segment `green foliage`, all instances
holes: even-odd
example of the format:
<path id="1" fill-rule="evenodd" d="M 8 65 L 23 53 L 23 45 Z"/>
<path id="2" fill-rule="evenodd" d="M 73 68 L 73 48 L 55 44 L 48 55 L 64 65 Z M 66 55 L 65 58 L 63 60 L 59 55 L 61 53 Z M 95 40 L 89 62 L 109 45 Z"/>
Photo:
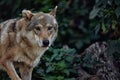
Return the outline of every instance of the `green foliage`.
<path id="1" fill-rule="evenodd" d="M 38 67 L 37 67 L 35 72 L 33 72 L 38 74 L 34 74 L 34 77 L 38 79 L 51 80 L 68 80 L 66 79 L 70 80 L 68 79 L 72 80 L 75 80 L 75 77 L 72 77 L 71 74 L 77 75 L 77 73 L 76 69 L 73 68 L 73 65 L 75 65 L 75 62 L 73 62 L 73 57 L 76 52 L 76 50 L 74 49 L 63 49 L 65 48 L 59 49 L 55 49 L 51 48 L 47 51 L 46 56 L 45 54 L 41 60 L 41 62 Z"/>
<path id="2" fill-rule="evenodd" d="M 119 31 L 120 27 L 119 29 L 120 19 L 119 20 L 120 16 L 120 1 L 118 0 L 96 0 L 93 10 L 91 12 L 89 17 L 91 18 L 89 19 L 94 19 L 98 18 L 98 20 L 99 18 L 98 23 L 96 27 L 99 27 L 95 29 L 99 29 L 98 28 L 102 30 L 101 33 L 106 36 L 106 37 L 111 39 L 111 37 L 112 39 L 114 35 L 114 38 L 118 37 L 120 35 Z M 99 32 L 98 30 L 97 33 Z"/>

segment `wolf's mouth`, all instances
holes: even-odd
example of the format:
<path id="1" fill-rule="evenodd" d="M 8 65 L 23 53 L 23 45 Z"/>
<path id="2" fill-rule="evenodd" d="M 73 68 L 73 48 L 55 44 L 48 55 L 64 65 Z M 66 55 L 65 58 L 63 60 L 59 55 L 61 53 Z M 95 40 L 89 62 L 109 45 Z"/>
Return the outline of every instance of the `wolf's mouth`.
<path id="1" fill-rule="evenodd" d="M 48 46 L 44 46 L 44 45 L 41 47 L 50 47 Z"/>

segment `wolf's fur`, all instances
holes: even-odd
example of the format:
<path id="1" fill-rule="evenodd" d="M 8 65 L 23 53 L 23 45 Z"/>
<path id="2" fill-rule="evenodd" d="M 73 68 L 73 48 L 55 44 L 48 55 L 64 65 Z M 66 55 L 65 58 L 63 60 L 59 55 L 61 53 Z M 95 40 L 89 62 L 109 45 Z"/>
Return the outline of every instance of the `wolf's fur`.
<path id="1" fill-rule="evenodd" d="M 37 13 L 32 13 L 31 11 L 27 10 L 23 10 L 22 13 L 22 18 L 18 19 L 11 19 L 4 22 L 0 23 L 0 67 L 2 67 L 7 73 L 11 79 L 12 80 L 31 80 L 31 76 L 33 68 L 37 65 L 40 59 L 40 58 L 43 54 L 49 47 L 53 42 L 55 39 L 57 35 L 58 30 L 58 26 L 57 22 L 55 18 L 55 15 L 57 7 L 56 7 L 49 13 L 45 13 L 41 12 Z M 15 67 L 18 67 L 21 75 L 21 79 L 16 72 Z"/>

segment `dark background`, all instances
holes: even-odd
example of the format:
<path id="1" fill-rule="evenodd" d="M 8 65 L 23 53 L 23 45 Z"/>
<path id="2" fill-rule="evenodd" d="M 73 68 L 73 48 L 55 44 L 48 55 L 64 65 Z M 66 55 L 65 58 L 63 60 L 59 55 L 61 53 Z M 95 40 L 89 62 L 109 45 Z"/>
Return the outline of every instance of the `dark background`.
<path id="1" fill-rule="evenodd" d="M 93 72 L 89 70 L 90 68 L 90 64 L 88 63 L 82 66 L 83 62 L 79 56 L 81 55 L 81 53 L 93 43 L 98 42 L 105 41 L 113 44 L 111 49 L 110 48 L 111 55 L 116 54 L 117 61 L 118 60 L 120 60 L 120 50 L 119 52 L 120 46 L 119 47 L 120 41 L 120 0 L 0 0 L 0 22 L 4 21 L 11 18 L 21 17 L 21 13 L 23 9 L 28 9 L 32 11 L 33 12 L 40 12 L 38 11 L 48 12 L 52 9 L 57 5 L 58 6 L 58 10 L 56 16 L 59 26 L 59 33 L 57 38 L 54 44 L 45 54 L 42 58 L 40 64 L 34 69 L 33 76 L 33 80 L 41 80 L 39 79 L 46 80 L 79 80 L 78 78 L 78 74 L 77 67 L 81 66 L 85 70 L 90 74 L 94 74 Z M 7 75 L 4 71 L 0 71 L 0 80 L 9 80 L 8 76 Z M 113 47 L 116 42 L 118 44 L 117 48 Z M 79 57 L 80 58 L 74 58 L 75 56 Z M 89 57 L 88 55 L 87 60 Z"/>

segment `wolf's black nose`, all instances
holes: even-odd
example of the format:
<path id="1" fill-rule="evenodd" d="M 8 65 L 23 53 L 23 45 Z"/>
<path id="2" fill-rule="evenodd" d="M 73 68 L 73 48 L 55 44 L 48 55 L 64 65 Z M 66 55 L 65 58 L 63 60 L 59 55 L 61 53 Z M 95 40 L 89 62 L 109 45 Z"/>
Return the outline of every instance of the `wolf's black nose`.
<path id="1" fill-rule="evenodd" d="M 49 45 L 49 40 L 43 40 L 43 46 L 45 46 L 45 47 Z"/>

